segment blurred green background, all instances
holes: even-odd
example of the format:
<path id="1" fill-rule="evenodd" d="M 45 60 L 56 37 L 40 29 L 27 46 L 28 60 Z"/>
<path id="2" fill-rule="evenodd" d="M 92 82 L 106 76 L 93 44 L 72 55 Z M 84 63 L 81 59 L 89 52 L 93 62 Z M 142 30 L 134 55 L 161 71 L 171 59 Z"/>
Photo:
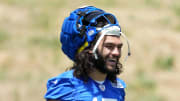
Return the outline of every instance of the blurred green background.
<path id="1" fill-rule="evenodd" d="M 72 62 L 61 52 L 61 45 L 59 42 L 59 34 L 61 29 L 61 25 L 65 17 L 68 16 L 71 11 L 79 7 L 87 5 L 92 5 L 105 10 L 105 11 L 113 13 L 118 19 L 123 31 L 128 36 L 131 45 L 132 55 L 124 65 L 124 72 L 119 76 L 127 83 L 126 94 L 126 101 L 179 101 L 180 99 L 179 93 L 180 89 L 180 61 L 180 53 L 179 55 L 180 47 L 180 0 L 0 0 L 0 101 L 40 101 L 44 100 L 43 97 L 46 91 L 46 82 L 49 78 L 57 75 L 65 71 L 66 68 L 72 66 Z"/>

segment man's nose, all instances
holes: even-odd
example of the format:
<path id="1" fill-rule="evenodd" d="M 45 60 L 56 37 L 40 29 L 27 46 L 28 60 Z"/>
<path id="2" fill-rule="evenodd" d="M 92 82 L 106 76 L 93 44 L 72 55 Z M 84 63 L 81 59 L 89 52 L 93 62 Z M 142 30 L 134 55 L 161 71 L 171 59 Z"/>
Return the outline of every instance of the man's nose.
<path id="1" fill-rule="evenodd" d="M 115 56 L 119 56 L 120 55 L 120 51 L 116 46 L 112 51 L 112 55 Z"/>

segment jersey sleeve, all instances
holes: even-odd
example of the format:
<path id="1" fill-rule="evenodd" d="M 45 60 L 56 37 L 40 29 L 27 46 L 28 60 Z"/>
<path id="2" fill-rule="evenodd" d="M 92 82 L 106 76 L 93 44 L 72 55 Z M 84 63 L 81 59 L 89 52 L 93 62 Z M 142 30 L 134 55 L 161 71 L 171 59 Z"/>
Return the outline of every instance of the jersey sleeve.
<path id="1" fill-rule="evenodd" d="M 125 91 L 126 85 L 124 81 L 118 78 L 117 81 L 117 88 L 121 88 L 120 92 L 121 98 L 122 96 L 122 101 L 125 101 L 126 92 Z"/>
<path id="2" fill-rule="evenodd" d="M 62 100 L 73 100 L 73 96 L 74 88 L 72 84 L 70 79 L 66 78 L 59 78 L 55 77 L 50 79 L 49 79 L 47 83 L 47 91 L 44 97 L 45 99 L 49 99 Z"/>
<path id="3" fill-rule="evenodd" d="M 118 78 L 117 79 L 117 84 L 118 88 L 126 88 L 126 83 L 122 80 Z"/>

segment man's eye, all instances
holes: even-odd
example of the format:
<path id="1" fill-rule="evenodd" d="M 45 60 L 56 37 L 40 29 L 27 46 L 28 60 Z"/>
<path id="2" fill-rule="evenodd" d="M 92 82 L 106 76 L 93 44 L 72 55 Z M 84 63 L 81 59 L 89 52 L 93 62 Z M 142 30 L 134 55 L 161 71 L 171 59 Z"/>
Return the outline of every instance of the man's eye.
<path id="1" fill-rule="evenodd" d="M 120 46 L 118 46 L 119 51 L 121 48 L 122 50 L 122 45 Z"/>
<path id="2" fill-rule="evenodd" d="M 105 47 L 111 50 L 114 48 L 112 45 L 108 45 Z"/>

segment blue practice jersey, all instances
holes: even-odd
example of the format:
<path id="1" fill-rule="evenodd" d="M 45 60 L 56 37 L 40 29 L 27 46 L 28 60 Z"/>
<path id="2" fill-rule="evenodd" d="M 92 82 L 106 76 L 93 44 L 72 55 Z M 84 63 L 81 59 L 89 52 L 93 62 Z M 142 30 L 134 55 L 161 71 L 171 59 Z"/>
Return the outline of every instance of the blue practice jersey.
<path id="1" fill-rule="evenodd" d="M 100 84 L 90 78 L 89 77 L 88 82 L 84 82 L 81 80 L 73 76 L 73 70 L 72 70 L 65 72 L 56 77 L 54 77 L 48 80 L 47 85 L 47 91 L 44 97 L 46 98 L 44 99 L 54 99 L 64 101 L 124 101 L 125 95 L 125 90 L 124 92 L 125 84 L 122 80 L 121 81 L 118 77 L 117 82 L 117 84 L 113 83 L 109 80 L 105 80 L 104 83 Z"/>

